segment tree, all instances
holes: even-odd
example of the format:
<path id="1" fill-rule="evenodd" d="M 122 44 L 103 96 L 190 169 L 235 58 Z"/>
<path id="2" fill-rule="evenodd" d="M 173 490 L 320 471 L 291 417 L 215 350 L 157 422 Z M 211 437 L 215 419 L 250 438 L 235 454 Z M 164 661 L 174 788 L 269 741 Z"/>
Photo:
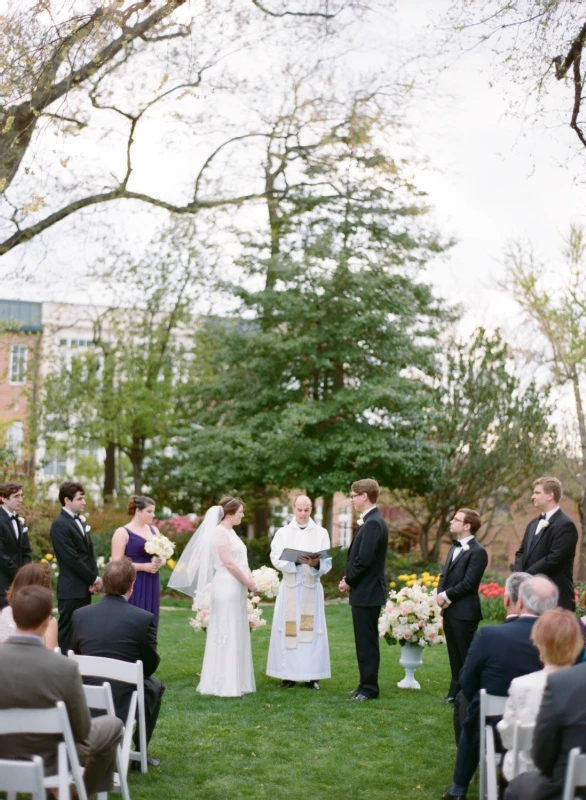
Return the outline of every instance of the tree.
<path id="1" fill-rule="evenodd" d="M 276 133 L 270 143 L 267 164 L 269 226 L 263 238 L 252 238 L 241 263 L 249 282 L 242 286 L 224 284 L 224 289 L 238 305 L 232 317 L 208 319 L 197 333 L 194 383 L 185 388 L 193 417 L 190 427 L 176 430 L 174 453 L 153 463 L 152 480 L 177 499 L 190 503 L 221 491 L 265 489 L 270 497 L 293 487 L 302 488 L 313 497 L 330 497 L 360 475 L 375 475 L 385 486 L 429 487 L 432 446 L 422 436 L 421 420 L 430 395 L 426 383 L 417 376 L 434 372 L 438 334 L 451 316 L 421 277 L 426 261 L 445 247 L 434 232 L 426 230 L 422 197 L 401 173 L 401 165 L 384 153 L 377 144 L 377 125 L 382 122 L 375 92 L 352 97 L 334 126 L 317 139 L 301 136 L 295 125 L 290 137 Z M 292 168 L 302 173 L 296 182 L 288 180 Z"/>
<path id="2" fill-rule="evenodd" d="M 571 129 L 575 132 L 582 147 L 586 147 L 582 106 L 583 100 L 584 68 L 582 56 L 586 42 L 586 16 L 582 4 L 555 0 L 528 0 L 524 2 L 511 2 L 507 0 L 454 0 L 450 15 L 453 28 L 459 36 L 471 37 L 473 45 L 488 42 L 504 70 L 522 89 L 527 101 L 531 97 L 535 100 L 537 113 L 542 112 L 542 101 L 551 88 L 552 78 L 571 88 L 566 111 Z"/>
<path id="3" fill-rule="evenodd" d="M 396 493 L 395 498 L 415 519 L 419 527 L 419 543 L 423 559 L 438 562 L 443 537 L 449 533 L 449 519 L 460 506 L 478 509 L 485 523 L 479 535 L 482 542 L 490 533 L 490 521 L 499 505 L 510 505 L 521 496 L 533 476 L 551 462 L 555 451 L 556 437 L 548 419 L 550 411 L 544 395 L 532 382 L 524 388 L 522 379 L 512 366 L 512 352 L 498 331 L 491 335 L 479 328 L 467 343 L 451 341 L 445 346 L 442 372 L 435 384 L 435 395 L 426 424 L 428 441 L 433 443 L 434 457 L 432 489 L 418 496 L 406 492 Z"/>
<path id="4" fill-rule="evenodd" d="M 136 173 L 137 142 L 152 112 L 166 112 L 166 136 L 160 146 L 166 146 L 179 110 L 169 103 L 183 98 L 185 106 L 197 91 L 228 90 L 232 77 L 219 75 L 219 67 L 226 58 L 249 48 L 265 46 L 271 34 L 295 35 L 300 24 L 308 38 L 328 36 L 354 5 L 350 0 L 312 0 L 298 4 L 278 0 L 268 3 L 249 0 L 186 4 L 184 0 L 139 0 L 133 3 L 88 4 L 80 0 L 70 0 L 62 6 L 44 0 L 10 1 L 0 31 L 0 196 L 4 225 L 0 237 L 0 256 L 81 210 L 121 200 L 133 200 L 189 215 L 206 208 L 243 201 L 239 195 L 206 196 L 201 175 L 196 175 L 180 201 L 144 188 L 148 174 L 139 180 Z M 107 136 L 109 146 L 100 175 L 93 175 L 86 157 L 76 175 L 68 175 L 70 158 L 80 147 L 76 137 L 83 137 L 86 152 L 99 153 L 99 141 Z M 59 151 L 41 161 L 37 153 L 51 133 L 59 138 Z M 223 144 L 216 141 L 205 164 L 205 176 Z M 117 159 L 112 161 L 113 142 L 121 141 Z M 201 129 L 201 119 L 191 111 L 194 125 Z"/>
<path id="5" fill-rule="evenodd" d="M 115 491 L 116 454 L 125 454 L 131 463 L 133 491 L 140 495 L 143 485 L 145 464 L 155 451 L 166 446 L 172 421 L 177 422 L 179 389 L 189 368 L 191 353 L 191 335 L 188 327 L 191 321 L 195 290 L 202 274 L 201 259 L 196 249 L 188 242 L 194 238 L 190 229 L 180 237 L 176 228 L 172 234 L 161 237 L 140 262 L 119 258 L 114 268 L 104 275 L 117 290 L 121 305 L 96 312 L 93 347 L 73 357 L 65 369 L 54 371 L 45 378 L 41 405 L 43 437 L 48 444 L 62 444 L 65 432 L 69 446 L 93 443 L 105 449 L 104 496 L 111 496 Z"/>
<path id="6" fill-rule="evenodd" d="M 548 367 L 552 386 L 569 386 L 572 392 L 579 445 L 578 449 L 580 494 L 578 505 L 583 534 L 586 535 L 586 420 L 583 395 L 586 372 L 586 241 L 584 228 L 571 224 L 562 255 L 566 265 L 565 274 L 560 278 L 555 267 L 540 260 L 532 248 L 519 243 L 512 244 L 505 255 L 507 277 L 503 284 L 520 306 L 532 328 L 539 336 L 532 346 L 523 350 L 531 362 Z M 585 569 L 583 562 L 580 570 Z"/>

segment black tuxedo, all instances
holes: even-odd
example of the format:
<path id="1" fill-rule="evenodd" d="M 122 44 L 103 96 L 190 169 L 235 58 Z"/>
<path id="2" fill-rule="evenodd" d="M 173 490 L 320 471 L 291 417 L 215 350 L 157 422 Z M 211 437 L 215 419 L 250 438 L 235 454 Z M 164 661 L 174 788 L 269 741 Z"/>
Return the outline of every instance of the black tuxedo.
<path id="1" fill-rule="evenodd" d="M 31 562 L 32 558 L 31 549 L 27 527 L 21 523 L 17 515 L 16 520 L 20 536 L 16 537 L 11 519 L 5 508 L 0 508 L 0 609 L 7 605 L 6 593 L 16 573 L 20 567 Z"/>
<path id="2" fill-rule="evenodd" d="M 353 540 L 348 553 L 345 581 L 351 588 L 349 600 L 352 610 L 356 650 L 360 676 L 360 681 L 357 692 L 368 697 L 375 698 L 379 695 L 378 676 L 380 657 L 378 626 L 381 606 L 386 602 L 388 585 L 385 573 L 386 559 L 388 547 L 388 527 L 377 507 L 364 514 L 364 523 L 359 528 Z"/>
<path id="3" fill-rule="evenodd" d="M 454 774 L 454 784 L 466 790 L 475 772 L 479 758 L 479 733 L 480 689 L 484 688 L 489 694 L 506 696 L 513 678 L 543 669 L 538 652 L 531 640 L 531 631 L 537 617 L 531 616 L 522 616 L 505 624 L 484 626 L 476 634 L 473 640 L 460 677 L 461 690 L 469 704 L 461 730 Z M 494 725 L 499 718 L 493 718 Z"/>
<path id="4" fill-rule="evenodd" d="M 535 765 L 541 771 L 524 773 L 512 781 L 505 796 L 509 800 L 522 800 L 527 797 L 533 800 L 561 800 L 569 754 L 574 747 L 580 747 L 583 753 L 586 752 L 586 705 L 583 700 L 586 689 L 586 664 L 580 664 L 548 677 L 536 723 L 533 741 L 532 755 Z M 578 796 L 585 797 L 586 793 L 583 789 L 578 791 Z"/>
<path id="5" fill-rule="evenodd" d="M 450 662 L 451 674 L 451 681 L 448 693 L 449 697 L 455 698 L 460 690 L 459 678 L 466 656 L 482 615 L 478 589 L 488 562 L 488 558 L 485 548 L 473 538 L 467 543 L 469 550 L 460 552 L 454 562 L 454 555 L 460 548 L 453 546 L 449 552 L 438 586 L 438 594 L 445 592 L 451 604 L 443 609 L 444 629 Z"/>
<path id="6" fill-rule="evenodd" d="M 109 658 L 130 662 L 142 661 L 144 673 L 147 743 L 151 736 L 157 720 L 164 688 L 160 680 L 153 675 L 159 664 L 160 658 L 157 652 L 157 629 L 154 614 L 129 604 L 123 596 L 107 595 L 97 603 L 76 610 L 73 615 L 72 634 L 72 648 L 76 654 Z M 132 685 L 110 680 L 117 717 L 125 722 L 133 689 Z"/>
<path id="7" fill-rule="evenodd" d="M 71 619 L 75 610 L 91 603 L 91 595 L 89 588 L 95 581 L 98 576 L 98 571 L 93 543 L 87 531 L 86 523 L 81 523 L 85 532 L 83 534 L 75 518 L 63 509 L 51 526 L 50 535 L 59 569 L 57 593 L 59 614 L 58 627 L 59 645 L 63 653 L 67 653 L 71 643 Z"/>
<path id="8" fill-rule="evenodd" d="M 571 610 L 575 610 L 573 575 L 573 566 L 578 537 L 577 529 L 573 521 L 559 509 L 549 520 L 549 525 L 540 531 L 538 538 L 534 540 L 534 534 L 540 518 L 533 519 L 527 527 L 520 548 L 515 554 L 514 571 L 523 571 L 533 575 L 544 574 L 554 582 L 559 590 L 559 606 Z"/>

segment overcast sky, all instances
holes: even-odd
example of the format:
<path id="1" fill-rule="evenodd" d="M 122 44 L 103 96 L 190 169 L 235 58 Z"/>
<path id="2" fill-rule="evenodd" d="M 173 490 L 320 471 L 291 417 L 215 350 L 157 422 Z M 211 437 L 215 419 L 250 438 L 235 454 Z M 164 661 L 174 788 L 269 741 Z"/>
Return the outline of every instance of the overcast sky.
<path id="1" fill-rule="evenodd" d="M 458 242 L 448 257 L 431 266 L 430 276 L 441 293 L 466 306 L 465 328 L 478 324 L 510 326 L 515 317 L 515 308 L 493 284 L 502 271 L 500 260 L 507 241 L 520 236 L 531 240 L 546 258 L 555 259 L 570 220 L 583 221 L 586 196 L 586 188 L 577 180 L 581 157 L 570 161 L 574 146 L 574 134 L 565 126 L 534 128 L 521 120 L 506 116 L 507 100 L 515 99 L 515 87 L 496 81 L 492 53 L 486 46 L 455 59 L 446 70 L 439 72 L 445 58 L 412 63 L 406 71 L 414 73 L 421 88 L 414 95 L 409 114 L 416 151 L 429 162 L 417 168 L 417 183 L 429 193 L 429 200 L 443 233 Z M 393 14 L 371 16 L 367 26 L 357 30 L 356 51 L 349 61 L 357 64 L 366 59 L 380 64 L 406 61 L 424 46 L 431 54 L 442 42 L 441 20 L 447 0 L 397 0 Z M 1 296 L 25 299 L 83 301 L 98 294 L 76 285 L 71 275 L 82 274 L 85 262 L 97 256 L 90 234 L 78 229 L 72 239 L 70 224 L 52 230 L 51 236 L 62 236 L 64 244 L 58 254 L 51 252 L 37 279 L 25 285 L 17 280 L 3 283 Z M 132 226 L 144 226 L 144 218 L 127 216 L 127 237 L 132 240 Z M 48 283 L 41 278 L 45 268 L 60 279 Z M 560 86 L 555 100 L 562 106 L 564 89 Z M 17 255 L 6 256 L 5 265 L 15 265 Z"/>

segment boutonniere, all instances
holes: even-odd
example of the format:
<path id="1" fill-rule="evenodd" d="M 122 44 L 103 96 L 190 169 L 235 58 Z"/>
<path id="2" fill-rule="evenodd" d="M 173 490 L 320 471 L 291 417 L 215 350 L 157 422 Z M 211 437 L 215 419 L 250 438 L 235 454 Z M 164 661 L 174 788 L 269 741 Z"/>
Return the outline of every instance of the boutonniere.
<path id="1" fill-rule="evenodd" d="M 543 530 L 549 526 L 550 524 L 551 523 L 547 520 L 546 519 L 543 523 L 542 527 L 541 525 L 541 530 Z"/>
<path id="2" fill-rule="evenodd" d="M 465 543 L 461 545 L 463 551 L 466 552 L 470 549 L 470 548 L 469 544 Z"/>
<path id="3" fill-rule="evenodd" d="M 360 526 L 364 524 L 364 519 L 361 517 L 359 517 L 357 521 L 357 526 Z"/>
<path id="4" fill-rule="evenodd" d="M 87 522 L 86 521 L 86 517 L 83 515 L 79 515 L 79 520 L 83 523 Z"/>
<path id="5" fill-rule="evenodd" d="M 25 519 L 23 517 L 19 516 L 18 518 L 18 522 L 23 526 L 25 525 Z"/>
<path id="6" fill-rule="evenodd" d="M 91 526 L 87 525 L 85 525 L 85 531 L 86 533 L 90 532 L 91 528 Z"/>

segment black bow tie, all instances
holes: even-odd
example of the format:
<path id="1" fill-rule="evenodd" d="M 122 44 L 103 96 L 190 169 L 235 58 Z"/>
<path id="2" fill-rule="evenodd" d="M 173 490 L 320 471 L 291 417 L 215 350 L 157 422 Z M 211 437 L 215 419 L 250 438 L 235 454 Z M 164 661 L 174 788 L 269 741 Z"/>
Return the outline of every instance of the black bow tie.
<path id="1" fill-rule="evenodd" d="M 457 539 L 453 539 L 452 542 L 454 547 L 462 547 L 462 543 L 458 540 Z"/>
<path id="2" fill-rule="evenodd" d="M 75 514 L 74 517 L 74 519 L 80 521 L 80 516 L 79 514 Z"/>
<path id="3" fill-rule="evenodd" d="M 546 513 L 541 513 L 539 517 L 539 520 L 546 520 Z"/>
<path id="4" fill-rule="evenodd" d="M 11 520 L 16 520 L 17 518 L 16 514 L 11 514 L 10 517 Z"/>

